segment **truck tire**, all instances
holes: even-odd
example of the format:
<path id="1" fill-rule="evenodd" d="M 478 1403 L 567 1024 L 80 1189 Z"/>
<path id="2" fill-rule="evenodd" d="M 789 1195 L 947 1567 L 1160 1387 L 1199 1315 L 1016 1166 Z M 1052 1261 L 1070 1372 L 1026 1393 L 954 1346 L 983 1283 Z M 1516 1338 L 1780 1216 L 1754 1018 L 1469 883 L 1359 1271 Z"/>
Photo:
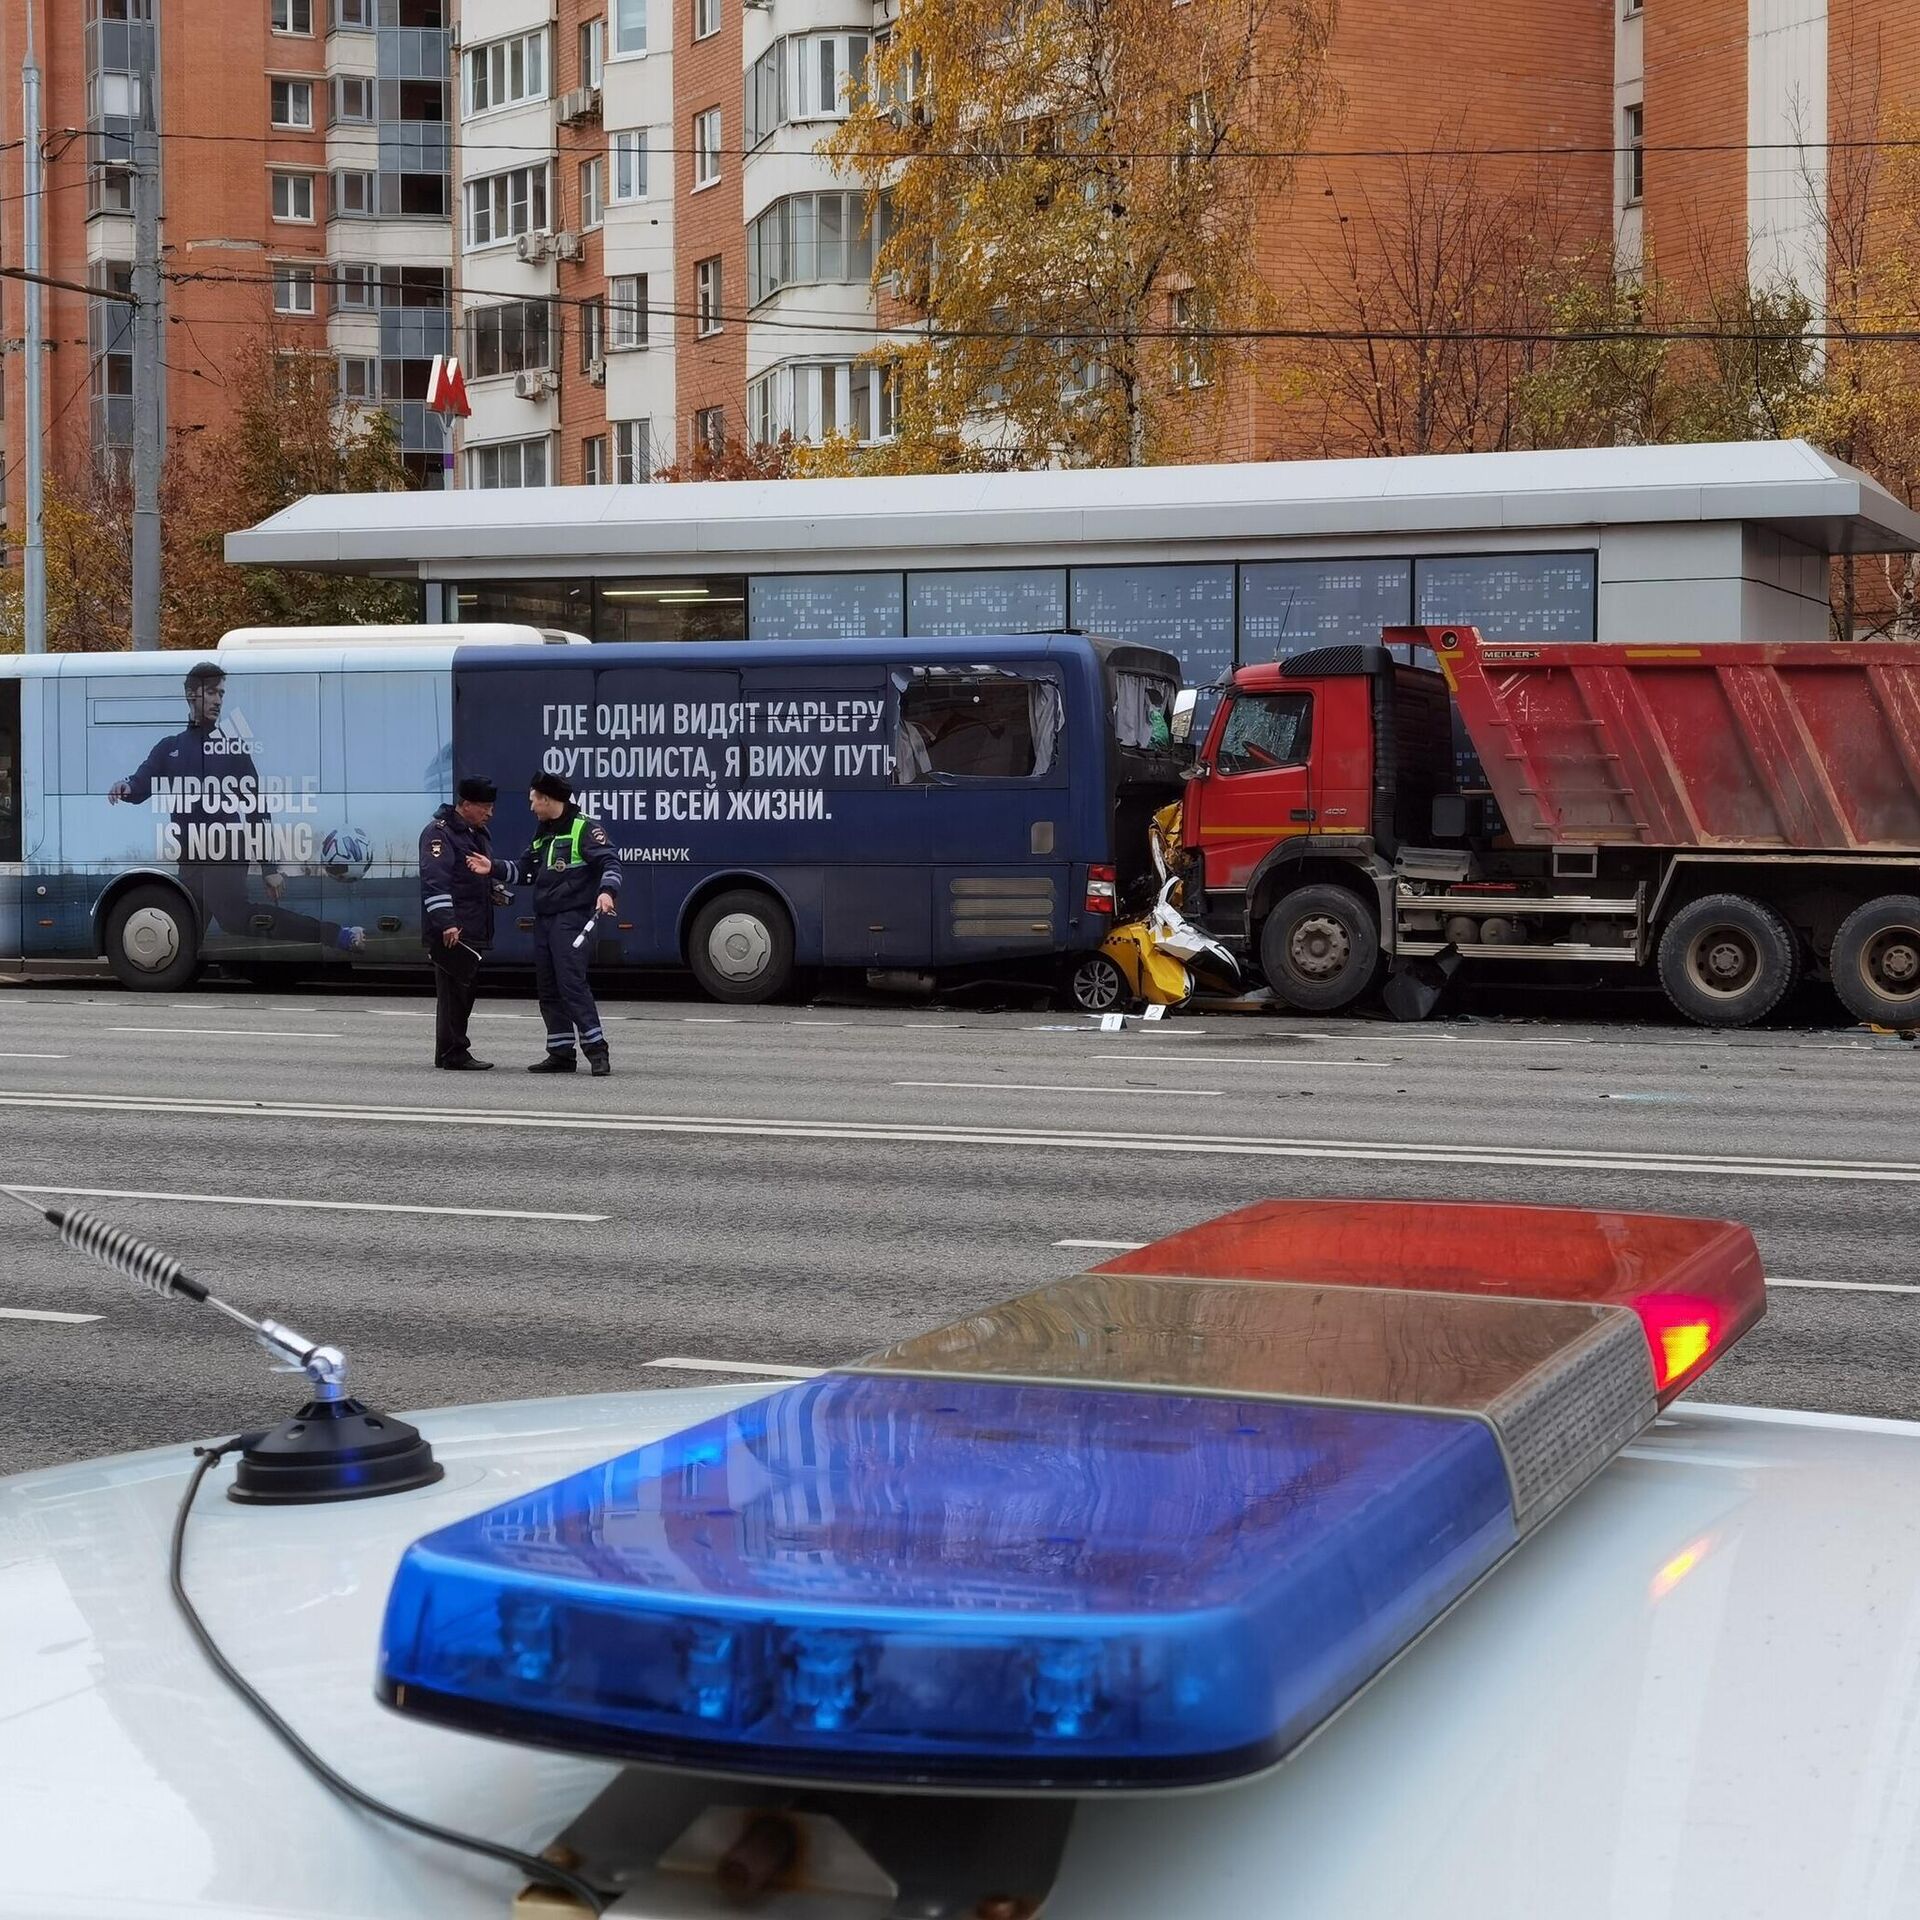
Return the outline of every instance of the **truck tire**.
<path id="1" fill-rule="evenodd" d="M 1356 1001 L 1373 983 L 1379 963 L 1379 940 L 1372 913 L 1359 897 L 1340 885 L 1320 884 L 1303 887 L 1282 897 L 1265 920 L 1259 939 L 1263 973 L 1277 998 L 1296 1009 L 1309 1012 L 1334 1012 Z"/>
<path id="2" fill-rule="evenodd" d="M 1830 959 L 1831 978 L 1837 995 L 1847 1010 L 1864 1023 L 1897 1028 L 1920 1027 L 1920 896 L 1887 895 L 1869 901 L 1850 914 L 1836 933 Z"/>
<path id="3" fill-rule="evenodd" d="M 198 932 L 194 910 L 185 895 L 175 888 L 158 883 L 129 888 L 110 908 L 105 931 L 105 954 L 118 981 L 131 990 L 174 991 L 186 986 L 199 969 Z"/>
<path id="4" fill-rule="evenodd" d="M 1658 970 L 1663 989 L 1676 1009 L 1699 1024 L 1731 1028 L 1751 1025 L 1771 1012 L 1793 986 L 1798 968 L 1798 951 L 1792 930 L 1771 906 L 1744 896 L 1718 893 L 1692 902 L 1677 911 L 1659 939 Z"/>
<path id="5" fill-rule="evenodd" d="M 794 936 L 786 911 L 774 897 L 757 889 L 744 888 L 727 891 L 708 901 L 695 916 L 688 942 L 688 963 L 703 991 L 713 1000 L 733 1004 L 757 1004 L 773 999 L 788 989 L 794 974 Z"/>

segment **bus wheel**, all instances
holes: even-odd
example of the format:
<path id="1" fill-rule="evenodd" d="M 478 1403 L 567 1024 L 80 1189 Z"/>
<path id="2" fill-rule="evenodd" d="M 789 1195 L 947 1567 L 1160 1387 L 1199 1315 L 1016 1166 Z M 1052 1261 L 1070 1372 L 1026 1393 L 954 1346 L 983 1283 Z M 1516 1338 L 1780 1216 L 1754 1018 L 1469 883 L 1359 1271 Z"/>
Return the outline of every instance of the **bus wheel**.
<path id="1" fill-rule="evenodd" d="M 111 908 L 106 927 L 106 956 L 115 975 L 124 986 L 135 990 L 172 991 L 188 985 L 198 970 L 198 939 L 192 911 L 185 897 L 174 889 L 156 884 L 131 888 Z"/>
<path id="2" fill-rule="evenodd" d="M 1359 897 L 1342 886 L 1322 884 L 1304 886 L 1282 897 L 1262 926 L 1259 949 L 1263 970 L 1276 997 L 1297 1010 L 1312 1012 L 1335 1012 L 1356 1000 L 1372 985 L 1379 963 L 1379 942 L 1371 911 Z"/>
<path id="3" fill-rule="evenodd" d="M 724 892 L 706 903 L 695 917 L 689 941 L 688 962 L 701 987 L 713 1000 L 741 1004 L 765 1002 L 782 994 L 793 980 L 793 931 L 784 909 L 770 896 L 754 889 Z"/>
<path id="4" fill-rule="evenodd" d="M 1830 968 L 1835 991 L 1846 1009 L 1864 1023 L 1899 1028 L 1920 1026 L 1920 897 L 1891 895 L 1873 899 L 1855 910 L 1840 926 L 1832 948 Z"/>
<path id="5" fill-rule="evenodd" d="M 1676 1009 L 1699 1024 L 1732 1028 L 1750 1025 L 1768 1015 L 1793 987 L 1799 958 L 1792 930 L 1771 906 L 1744 896 L 1720 893 L 1690 903 L 1676 912 L 1660 938 L 1657 968 L 1663 989 Z"/>
<path id="6" fill-rule="evenodd" d="M 1123 1009 L 1130 998 L 1129 985 L 1117 964 L 1104 953 L 1095 952 L 1077 957 L 1069 965 L 1066 983 L 1066 997 L 1073 1008 L 1090 1013 L 1103 1013 Z"/>

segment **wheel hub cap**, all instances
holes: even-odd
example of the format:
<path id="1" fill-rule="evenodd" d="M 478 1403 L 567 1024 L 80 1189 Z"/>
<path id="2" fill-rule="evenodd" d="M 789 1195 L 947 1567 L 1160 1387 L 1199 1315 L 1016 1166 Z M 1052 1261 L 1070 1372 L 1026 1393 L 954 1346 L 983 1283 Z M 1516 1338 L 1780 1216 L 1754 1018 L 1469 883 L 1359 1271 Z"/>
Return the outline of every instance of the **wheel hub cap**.
<path id="1" fill-rule="evenodd" d="M 143 908 L 130 915 L 123 929 L 122 944 L 126 958 L 135 966 L 146 971 L 159 971 L 171 964 L 179 952 L 180 940 L 178 925 L 171 915 L 158 908 Z"/>
<path id="2" fill-rule="evenodd" d="M 709 936 L 708 956 L 716 971 L 730 980 L 741 981 L 751 980 L 764 970 L 771 954 L 772 942 L 765 925 L 750 914 L 734 913 L 724 917 L 715 924 Z"/>
<path id="3" fill-rule="evenodd" d="M 1727 995 L 1748 986 L 1758 969 L 1758 952 L 1736 929 L 1713 929 L 1702 935 L 1693 948 L 1692 970 L 1697 981 L 1706 990 Z"/>
<path id="4" fill-rule="evenodd" d="M 1351 951 L 1347 930 L 1331 917 L 1317 916 L 1303 920 L 1295 929 L 1290 940 L 1290 957 L 1300 974 L 1317 979 L 1333 977 L 1344 967 Z"/>
<path id="5" fill-rule="evenodd" d="M 1863 958 L 1867 977 L 1876 990 L 1893 997 L 1910 998 L 1920 995 L 1920 929 L 1894 928 L 1882 933 L 1869 943 Z"/>

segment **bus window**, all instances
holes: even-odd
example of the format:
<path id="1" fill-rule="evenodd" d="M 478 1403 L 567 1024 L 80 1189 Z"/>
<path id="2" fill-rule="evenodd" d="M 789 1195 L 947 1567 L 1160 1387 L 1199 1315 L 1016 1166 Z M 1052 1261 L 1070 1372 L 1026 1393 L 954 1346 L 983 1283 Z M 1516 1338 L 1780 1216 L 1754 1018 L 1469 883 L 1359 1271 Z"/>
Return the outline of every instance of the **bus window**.
<path id="1" fill-rule="evenodd" d="M 19 680 L 0 680 L 0 864 L 22 860 L 22 831 L 23 783 L 21 771 L 21 686 Z"/>
<path id="2" fill-rule="evenodd" d="M 1120 670 L 1114 676 L 1114 720 L 1116 741 L 1119 746 L 1152 751 L 1168 751 L 1172 748 L 1171 713 L 1178 682 L 1138 671 Z"/>
<path id="3" fill-rule="evenodd" d="M 1055 770 L 1064 711 L 1058 681 L 976 668 L 915 668 L 901 683 L 896 759 L 901 784 L 923 784 L 952 780 L 1010 780 L 1040 778 Z"/>

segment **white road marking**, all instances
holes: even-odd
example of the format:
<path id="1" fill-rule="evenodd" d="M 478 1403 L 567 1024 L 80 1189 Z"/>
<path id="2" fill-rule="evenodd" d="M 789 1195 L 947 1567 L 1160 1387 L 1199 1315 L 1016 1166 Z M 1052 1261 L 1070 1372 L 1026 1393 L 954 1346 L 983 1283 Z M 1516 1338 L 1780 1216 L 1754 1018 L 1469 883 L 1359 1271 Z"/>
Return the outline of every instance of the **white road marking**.
<path id="1" fill-rule="evenodd" d="M 1355 1069 L 1389 1071 L 1403 1063 L 1389 1062 L 1313 1060 L 1282 1055 L 1256 1059 L 1226 1056 L 1190 1055 L 1181 1057 L 1180 1066 L 1198 1064 L 1224 1064 L 1237 1067 L 1260 1067 L 1278 1074 L 1296 1068 L 1319 1071 Z M 1135 1065 L 1141 1064 L 1142 1055 L 1129 1053 L 1089 1056 L 1092 1060 L 1108 1063 L 1124 1062 Z"/>
<path id="2" fill-rule="evenodd" d="M 1140 1250 L 1149 1243 L 1124 1242 L 1112 1240 L 1068 1238 L 1057 1240 L 1051 1244 L 1058 1248 L 1120 1252 Z"/>
<path id="3" fill-rule="evenodd" d="M 649 1367 L 687 1371 L 768 1376 L 798 1379 L 819 1378 L 827 1370 L 781 1364 L 759 1364 L 686 1357 L 662 1357 L 643 1363 Z"/>
<path id="4" fill-rule="evenodd" d="M 0 1058 L 51 1060 L 59 1060 L 71 1057 L 64 1053 L 13 1051 L 0 1052 Z"/>
<path id="5" fill-rule="evenodd" d="M 642 1133 L 751 1139 L 1033 1148 L 1239 1157 L 1781 1178 L 1920 1185 L 1920 1162 L 1812 1160 L 1764 1156 L 1629 1153 L 1607 1150 L 1498 1144 L 1390 1142 L 1284 1136 L 1125 1133 L 1042 1126 L 986 1128 L 960 1125 L 538 1110 L 392 1106 L 289 1101 L 243 1101 L 0 1089 L 0 1107 L 130 1114 L 229 1117 L 256 1124 L 267 1118 L 516 1129 Z"/>
<path id="6" fill-rule="evenodd" d="M 1906 1284 L 1796 1279 L 1768 1276 L 1766 1283 L 1770 1288 L 1833 1290 L 1899 1294 L 1920 1294 L 1920 1285 Z"/>
<path id="7" fill-rule="evenodd" d="M 1127 1088 L 1055 1085 L 1038 1083 L 939 1082 L 916 1080 L 903 1080 L 892 1083 L 895 1087 L 955 1090 L 1028 1091 L 1040 1093 L 1089 1094 L 1108 1096 L 1222 1097 L 1219 1090 L 1199 1090 L 1183 1088 Z"/>
<path id="8" fill-rule="evenodd" d="M 114 1025 L 107 1028 L 107 1032 L 133 1034 L 166 1034 L 225 1037 L 258 1037 L 278 1039 L 297 1038 L 345 1038 L 344 1033 L 316 1030 L 248 1029 L 134 1025 Z"/>
<path id="9" fill-rule="evenodd" d="M 686 1024 L 739 1024 L 739 1018 L 732 1016 L 681 1016 L 680 1022 Z"/>
<path id="10" fill-rule="evenodd" d="M 598 1214 L 398 1203 L 359 1202 L 288 1197 L 240 1196 L 169 1191 L 108 1189 L 89 1187 L 10 1184 L 18 1192 L 59 1196 L 286 1209 L 406 1214 L 589 1224 L 603 1223 L 611 1217 Z"/>
<path id="11" fill-rule="evenodd" d="M 900 1024 L 905 1030 L 961 1030 L 965 1023 L 959 1022 L 909 1022 Z"/>
<path id="12" fill-rule="evenodd" d="M 18 1320 L 67 1324 L 81 1324 L 99 1321 L 103 1316 L 96 1314 L 0 1307 L 0 1319 Z"/>

